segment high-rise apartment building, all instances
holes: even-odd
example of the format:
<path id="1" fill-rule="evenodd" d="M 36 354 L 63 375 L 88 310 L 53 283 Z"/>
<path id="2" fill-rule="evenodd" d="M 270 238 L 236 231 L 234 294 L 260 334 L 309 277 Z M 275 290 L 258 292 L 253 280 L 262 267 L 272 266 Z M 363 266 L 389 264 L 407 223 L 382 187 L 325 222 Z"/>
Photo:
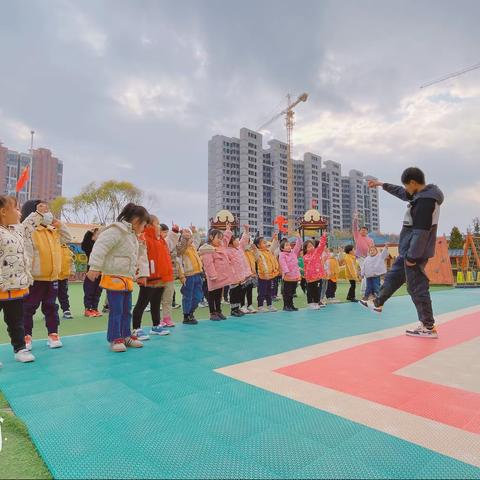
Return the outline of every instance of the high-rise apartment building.
<path id="1" fill-rule="evenodd" d="M 9 149 L 0 144 L 0 189 L 3 194 L 15 196 L 18 177 L 22 173 L 26 166 L 32 164 L 32 168 L 30 172 L 31 178 L 31 188 L 28 182 L 18 194 L 19 203 L 24 203 L 28 198 L 29 186 L 31 189 L 31 194 L 30 198 L 51 201 L 62 194 L 63 162 L 54 157 L 49 149 L 41 148 L 33 150 L 33 162 L 31 162 L 31 154 L 17 152 Z"/>
<path id="2" fill-rule="evenodd" d="M 270 236 L 274 229 L 273 223 L 276 217 L 281 215 L 287 218 L 288 203 L 287 176 L 287 144 L 278 140 L 269 140 L 267 148 L 263 148 L 262 134 L 242 127 L 239 138 L 214 135 L 208 143 L 209 158 L 208 185 L 208 217 L 212 219 L 219 210 L 228 209 L 239 218 L 240 224 L 248 223 L 254 231 L 258 231 L 263 235 Z M 353 212 L 357 209 L 371 230 L 379 230 L 378 203 L 378 193 L 365 187 L 368 177 L 353 169 L 347 177 L 342 177 L 341 165 L 331 160 L 323 161 L 320 155 L 305 152 L 303 160 L 293 159 L 294 213 L 296 218 L 300 218 L 308 209 L 317 208 L 323 216 L 328 217 L 330 230 L 350 229 Z"/>

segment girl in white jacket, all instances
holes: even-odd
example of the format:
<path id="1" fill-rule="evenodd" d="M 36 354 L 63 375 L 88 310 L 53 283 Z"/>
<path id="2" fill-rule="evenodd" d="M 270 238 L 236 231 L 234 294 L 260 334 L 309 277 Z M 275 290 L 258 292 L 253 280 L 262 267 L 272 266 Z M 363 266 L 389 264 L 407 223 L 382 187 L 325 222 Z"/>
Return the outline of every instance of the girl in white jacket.
<path id="1" fill-rule="evenodd" d="M 380 282 L 381 276 L 386 274 L 387 270 L 385 262 L 389 254 L 387 246 L 384 247 L 380 254 L 376 246 L 369 246 L 369 255 L 365 258 L 361 267 L 361 276 L 366 278 L 366 287 L 364 300 L 368 300 L 371 295 L 375 297 L 378 296 L 380 289 Z"/>
<path id="2" fill-rule="evenodd" d="M 12 197 L 0 196 L 0 308 L 4 313 L 4 318 L 13 349 L 15 359 L 20 362 L 30 362 L 36 359 L 26 348 L 23 318 L 23 299 L 28 294 L 29 286 L 34 282 L 30 272 L 30 261 L 25 250 L 23 234 L 23 225 L 19 224 L 20 213 L 17 207 L 16 199 Z"/>
<path id="3" fill-rule="evenodd" d="M 132 295 L 134 279 L 141 285 L 146 285 L 146 280 L 149 275 L 149 268 L 145 245 L 143 242 L 139 242 L 138 237 L 142 233 L 150 216 L 144 207 L 129 203 L 124 208 L 118 217 L 116 222 L 105 228 L 99 235 L 93 247 L 89 261 L 90 269 L 87 274 L 88 278 L 93 282 L 102 273 L 100 286 L 106 289 L 109 307 L 109 314 L 107 338 L 113 352 L 124 352 L 129 347 L 138 348 L 144 346 L 131 332 L 131 319 Z"/>

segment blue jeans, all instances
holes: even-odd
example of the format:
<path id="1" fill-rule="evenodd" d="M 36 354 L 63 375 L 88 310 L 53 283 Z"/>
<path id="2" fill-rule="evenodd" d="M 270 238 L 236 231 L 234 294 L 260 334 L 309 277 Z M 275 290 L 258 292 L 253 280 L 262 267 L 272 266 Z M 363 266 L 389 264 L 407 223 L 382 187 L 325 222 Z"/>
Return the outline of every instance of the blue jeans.
<path id="1" fill-rule="evenodd" d="M 365 298 L 367 298 L 371 295 L 378 297 L 380 290 L 380 276 L 378 276 L 374 277 L 366 278 L 366 283 Z"/>
<path id="2" fill-rule="evenodd" d="M 184 315 L 188 315 L 193 313 L 197 309 L 198 305 L 203 299 L 203 280 L 201 274 L 196 274 L 186 278 L 186 283 L 182 286 L 181 291 L 183 297 L 182 300 L 182 306 Z"/>
<path id="3" fill-rule="evenodd" d="M 107 341 L 112 342 L 117 339 L 124 339 L 131 336 L 131 326 L 132 312 L 132 291 L 121 291 L 107 290 L 107 296 L 109 307 L 109 314 L 107 336 Z"/>

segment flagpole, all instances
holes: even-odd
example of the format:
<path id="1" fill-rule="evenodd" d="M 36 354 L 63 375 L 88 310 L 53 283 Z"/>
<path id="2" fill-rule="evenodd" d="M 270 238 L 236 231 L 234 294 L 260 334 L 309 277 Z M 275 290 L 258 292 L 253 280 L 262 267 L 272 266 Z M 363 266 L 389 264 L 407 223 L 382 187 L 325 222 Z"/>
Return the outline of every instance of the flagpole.
<path id="1" fill-rule="evenodd" d="M 33 143 L 35 131 L 31 130 L 31 136 L 30 155 L 31 155 L 30 164 L 29 179 L 28 190 L 27 199 L 30 200 L 31 198 L 32 181 L 33 171 Z"/>

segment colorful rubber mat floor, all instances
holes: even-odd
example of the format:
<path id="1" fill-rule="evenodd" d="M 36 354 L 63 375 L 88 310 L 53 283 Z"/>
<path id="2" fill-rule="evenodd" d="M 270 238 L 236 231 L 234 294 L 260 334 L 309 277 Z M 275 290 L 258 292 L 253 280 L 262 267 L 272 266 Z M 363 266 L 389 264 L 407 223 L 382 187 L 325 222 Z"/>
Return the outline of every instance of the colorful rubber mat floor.
<path id="1" fill-rule="evenodd" d="M 450 290 L 433 294 L 438 319 L 440 339 L 432 340 L 404 337 L 404 327 L 415 322 L 415 311 L 408 297 L 392 298 L 381 315 L 375 315 L 355 304 L 332 305 L 321 311 L 251 315 L 222 322 L 205 321 L 196 326 L 177 326 L 169 337 L 153 337 L 143 348 L 120 354 L 110 353 L 103 333 L 64 337 L 64 349 L 48 351 L 44 341 L 33 342 L 37 362 L 27 365 L 14 364 L 9 345 L 0 346 L 4 367 L 0 373 L 1 388 L 15 413 L 23 419 L 38 450 L 55 478 L 480 478 L 480 296 L 478 291 Z"/>

